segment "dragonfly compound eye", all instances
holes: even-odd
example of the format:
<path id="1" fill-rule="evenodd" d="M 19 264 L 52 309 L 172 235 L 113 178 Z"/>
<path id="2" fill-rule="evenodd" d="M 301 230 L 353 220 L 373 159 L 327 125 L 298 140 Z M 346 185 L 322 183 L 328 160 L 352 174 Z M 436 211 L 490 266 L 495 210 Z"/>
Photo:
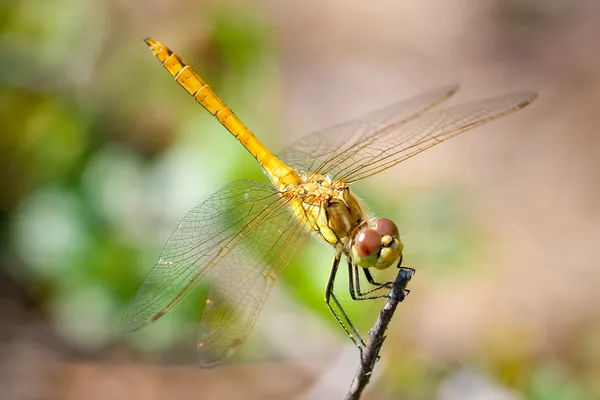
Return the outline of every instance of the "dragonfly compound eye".
<path id="1" fill-rule="evenodd" d="M 375 229 L 381 237 L 381 249 L 377 261 L 377 263 L 373 266 L 378 269 L 385 269 L 392 265 L 396 260 L 401 259 L 403 248 L 403 246 L 400 240 L 398 228 L 394 222 L 386 218 L 378 218 L 375 222 Z"/>
<path id="2" fill-rule="evenodd" d="M 352 247 L 353 259 L 357 265 L 367 268 L 374 266 L 377 262 L 381 244 L 381 235 L 376 231 L 372 229 L 365 229 L 359 233 Z"/>
<path id="3" fill-rule="evenodd" d="M 394 222 L 389 219 L 385 218 L 378 218 L 375 222 L 375 229 L 382 237 L 388 235 L 394 238 L 398 238 L 399 234 L 398 228 Z"/>

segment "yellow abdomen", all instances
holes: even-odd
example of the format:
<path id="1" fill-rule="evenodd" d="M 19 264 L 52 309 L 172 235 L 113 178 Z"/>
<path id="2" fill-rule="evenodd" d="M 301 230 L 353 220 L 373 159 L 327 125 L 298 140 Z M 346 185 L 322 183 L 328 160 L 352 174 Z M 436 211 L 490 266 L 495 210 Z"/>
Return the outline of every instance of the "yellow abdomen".
<path id="1" fill-rule="evenodd" d="M 213 90 L 190 66 L 163 44 L 147 37 L 145 41 L 165 68 L 186 91 L 190 94 L 224 126 L 256 159 L 266 172 L 275 186 L 280 190 L 300 182 L 300 178 L 294 169 L 289 167 L 266 148 L 219 97 Z"/>

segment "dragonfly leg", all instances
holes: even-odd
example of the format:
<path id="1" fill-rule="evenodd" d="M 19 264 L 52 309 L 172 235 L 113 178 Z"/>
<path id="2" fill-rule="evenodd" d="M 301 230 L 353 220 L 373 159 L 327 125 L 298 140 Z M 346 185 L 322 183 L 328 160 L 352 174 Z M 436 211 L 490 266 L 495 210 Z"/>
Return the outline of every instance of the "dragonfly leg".
<path id="1" fill-rule="evenodd" d="M 355 274 L 356 286 L 358 289 L 357 293 L 360 297 L 374 292 L 384 288 L 391 290 L 394 281 L 384 282 L 385 283 L 378 282 L 374 279 L 369 269 L 365 268 L 362 268 L 364 274 L 368 282 L 375 287 L 364 293 L 361 292 L 360 287 L 360 280 L 358 274 L 358 266 L 355 266 Z M 401 266 L 403 258 L 403 255 L 401 254 L 397 264 L 398 268 L 402 268 Z M 387 297 L 387 295 L 381 295 L 374 298 L 380 298 Z"/>
<path id="2" fill-rule="evenodd" d="M 348 262 L 349 289 L 352 300 L 367 300 L 383 298 L 388 298 L 389 293 L 367 296 L 370 294 L 382 289 L 391 289 L 393 282 L 379 283 L 375 281 L 368 270 L 353 264 L 349 259 Z M 359 269 L 363 269 L 366 277 L 370 284 L 374 285 L 374 287 L 365 292 L 362 292 L 360 285 Z"/>
<path id="3" fill-rule="evenodd" d="M 367 295 L 382 289 L 391 289 L 394 283 L 393 281 L 382 283 L 375 281 L 375 280 L 369 270 L 352 264 L 349 259 L 348 266 L 350 294 L 353 300 L 366 300 L 382 298 L 388 298 L 390 293 L 368 296 Z M 415 272 L 413 268 L 401 266 L 402 259 L 401 257 L 398 263 L 398 267 L 401 271 L 401 276 L 400 278 L 405 286 L 412 277 Z M 362 292 L 360 285 L 359 269 L 362 269 L 367 280 L 373 287 L 365 292 Z M 410 293 L 409 289 L 404 288 L 404 296 Z"/>
<path id="4" fill-rule="evenodd" d="M 347 315 L 334 293 L 334 284 L 341 257 L 341 251 L 336 251 L 325 293 L 325 299 L 327 306 L 346 333 L 360 350 L 362 355 L 362 350 L 365 346 L 365 343 Z"/>
<path id="5" fill-rule="evenodd" d="M 375 281 L 369 269 L 367 269 L 363 268 L 364 274 L 366 278 L 369 283 L 375 286 L 384 286 L 390 284 L 394 282 L 388 282 L 382 283 Z"/>

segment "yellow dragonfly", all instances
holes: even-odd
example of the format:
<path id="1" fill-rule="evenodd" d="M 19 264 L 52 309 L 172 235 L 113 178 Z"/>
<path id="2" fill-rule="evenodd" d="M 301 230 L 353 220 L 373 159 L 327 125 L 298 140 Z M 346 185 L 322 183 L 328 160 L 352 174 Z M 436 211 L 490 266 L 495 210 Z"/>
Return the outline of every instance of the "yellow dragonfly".
<path id="1" fill-rule="evenodd" d="M 333 290 L 337 270 L 343 255 L 347 260 L 350 296 L 357 300 L 387 297 L 392 282 L 378 283 L 369 269 L 382 270 L 394 265 L 404 270 L 404 288 L 414 270 L 401 266 L 403 246 L 396 225 L 390 219 L 373 217 L 349 188 L 352 184 L 383 171 L 465 131 L 525 107 L 537 97 L 533 92 L 517 92 L 435 111 L 429 110 L 454 94 L 458 88 L 452 85 L 428 91 L 360 118 L 302 138 L 277 156 L 268 150 L 192 68 L 162 43 L 146 37 L 145 41 L 166 70 L 247 149 L 263 168 L 272 185 L 246 180 L 233 181 L 212 195 L 183 218 L 167 242 L 156 263 L 142 283 L 121 325 L 123 331 L 133 331 L 155 321 L 172 309 L 194 286 L 210 272 L 211 284 L 199 325 L 198 342 L 199 363 L 203 366 L 216 365 L 228 357 L 248 336 L 274 284 L 311 233 L 334 247 L 334 257 L 325 294 L 326 305 L 361 351 L 365 344 L 338 301 Z M 365 275 L 370 287 L 363 291 L 360 286 L 359 270 Z"/>

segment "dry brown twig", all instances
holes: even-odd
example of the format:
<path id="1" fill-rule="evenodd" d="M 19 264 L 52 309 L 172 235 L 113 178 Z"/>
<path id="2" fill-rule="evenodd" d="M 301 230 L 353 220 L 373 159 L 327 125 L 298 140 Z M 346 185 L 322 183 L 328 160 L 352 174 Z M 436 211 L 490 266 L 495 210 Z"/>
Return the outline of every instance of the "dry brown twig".
<path id="1" fill-rule="evenodd" d="M 385 332 L 390 322 L 399 303 L 403 301 L 408 293 L 406 287 L 414 273 L 414 269 L 405 267 L 399 267 L 399 271 L 394 282 L 388 299 L 384 305 L 373 327 L 369 331 L 370 338 L 361 354 L 361 363 L 353 379 L 345 398 L 347 400 L 354 400 L 359 399 L 364 389 L 369 382 L 376 362 L 379 358 L 379 353 L 385 339 Z"/>

